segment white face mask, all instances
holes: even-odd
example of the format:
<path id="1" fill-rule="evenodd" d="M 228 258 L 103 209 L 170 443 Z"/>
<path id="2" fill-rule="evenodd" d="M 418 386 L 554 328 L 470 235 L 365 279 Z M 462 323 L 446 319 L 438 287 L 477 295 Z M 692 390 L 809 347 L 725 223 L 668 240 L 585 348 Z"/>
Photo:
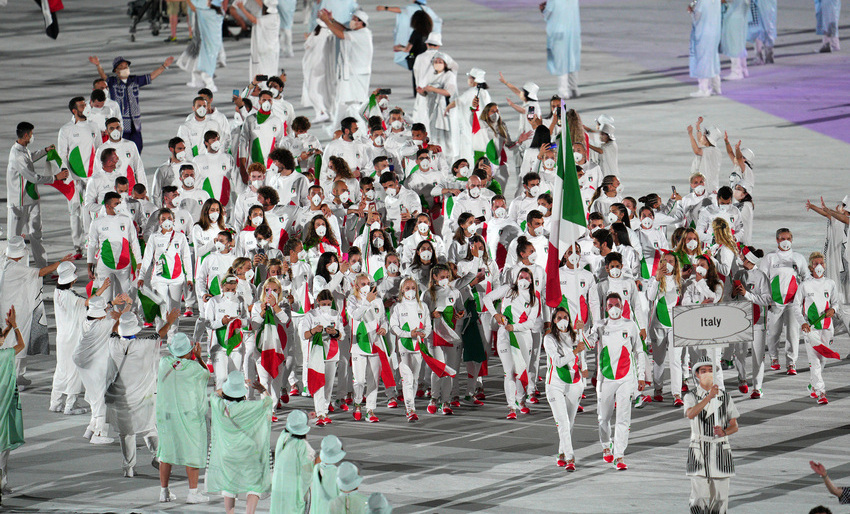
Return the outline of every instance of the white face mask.
<path id="1" fill-rule="evenodd" d="M 129 77 L 130 73 L 130 67 L 117 71 L 118 76 L 121 80 L 125 80 Z"/>
<path id="2" fill-rule="evenodd" d="M 255 216 L 251 218 L 251 220 L 252 224 L 256 227 L 260 225 L 263 221 L 263 217 L 261 216 Z"/>
<path id="3" fill-rule="evenodd" d="M 364 193 L 365 198 L 370 201 L 373 201 L 375 197 L 375 193 L 374 190 L 369 190 Z"/>
<path id="4" fill-rule="evenodd" d="M 536 259 L 536 251 L 532 251 L 532 253 L 528 255 L 527 259 L 528 259 L 529 262 L 534 262 Z"/>
<path id="5" fill-rule="evenodd" d="M 495 113 L 491 113 L 489 116 L 490 121 L 494 123 L 498 122 L 500 117 L 498 112 L 493 112 Z"/>
<path id="6" fill-rule="evenodd" d="M 696 249 L 698 245 L 698 241 L 696 239 L 692 239 L 687 242 L 685 246 L 690 251 L 692 251 Z"/>
<path id="7" fill-rule="evenodd" d="M 448 287 L 449 283 L 449 279 L 447 278 L 443 278 L 439 280 L 438 281 L 438 285 L 441 287 Z"/>
<path id="8" fill-rule="evenodd" d="M 384 239 L 382 237 L 378 237 L 372 240 L 373 244 L 373 245 L 379 248 L 383 248 L 384 243 Z"/>
<path id="9" fill-rule="evenodd" d="M 624 187 L 622 183 L 616 187 L 616 193 L 619 195 L 621 195 L 624 189 Z"/>
<path id="10" fill-rule="evenodd" d="M 264 181 L 261 179 L 257 180 L 255 180 L 251 181 L 251 185 L 255 188 L 253 189 L 258 189 L 261 187 L 263 187 Z"/>
<path id="11" fill-rule="evenodd" d="M 556 324 L 556 325 L 560 331 L 562 331 L 566 332 L 569 328 L 569 321 L 566 319 L 560 319 Z"/>
<path id="12" fill-rule="evenodd" d="M 316 234 L 321 238 L 325 236 L 327 232 L 327 229 L 325 225 L 320 225 L 322 226 L 317 226 L 315 229 Z"/>
<path id="13" fill-rule="evenodd" d="M 718 204 L 719 211 L 724 213 L 728 211 L 731 206 L 730 204 Z"/>
<path id="14" fill-rule="evenodd" d="M 269 90 L 275 98 L 279 96 L 280 90 L 276 88 L 270 88 Z"/>
<path id="15" fill-rule="evenodd" d="M 338 263 L 334 262 L 331 263 L 327 265 L 327 270 L 330 274 L 334 274 L 338 271 L 339 267 Z"/>
<path id="16" fill-rule="evenodd" d="M 383 147 L 385 143 L 385 139 L 384 136 L 380 135 L 374 138 L 374 145 L 377 147 Z"/>
<path id="17" fill-rule="evenodd" d="M 370 226 L 370 230 L 378 230 L 382 228 L 381 225 L 382 224 L 378 221 L 374 221 Z"/>
<path id="18" fill-rule="evenodd" d="M 385 190 L 387 196 L 392 198 L 396 196 L 397 192 L 397 190 L 393 187 L 386 187 Z"/>
<path id="19" fill-rule="evenodd" d="M 503 207 L 498 207 L 494 212 L 495 217 L 498 218 L 502 219 L 507 217 L 507 210 Z"/>
<path id="20" fill-rule="evenodd" d="M 403 122 L 400 120 L 395 120 L 391 122 L 391 127 L 392 129 L 397 131 L 402 129 L 403 127 Z"/>
<path id="21" fill-rule="evenodd" d="M 568 255 L 568 262 L 574 266 L 575 266 L 579 263 L 580 259 L 579 255 L 575 253 Z"/>
<path id="22" fill-rule="evenodd" d="M 162 229 L 168 232 L 172 231 L 172 230 L 174 226 L 174 222 L 170 219 L 165 219 L 161 224 Z"/>
<path id="23" fill-rule="evenodd" d="M 468 190 L 468 192 L 470 197 L 473 198 L 478 198 L 480 195 L 480 188 L 478 187 L 473 187 Z"/>
<path id="24" fill-rule="evenodd" d="M 193 176 L 188 176 L 183 179 L 183 185 L 187 188 L 193 188 L 194 184 L 195 184 L 195 180 Z"/>
<path id="25" fill-rule="evenodd" d="M 361 286 L 359 289 L 360 294 L 364 296 L 368 294 L 371 290 L 371 286 L 368 284 Z"/>
<path id="26" fill-rule="evenodd" d="M 195 114 L 200 118 L 204 118 L 206 116 L 207 112 L 207 111 L 206 107 L 202 105 L 195 110 Z"/>
<path id="27" fill-rule="evenodd" d="M 696 196 L 702 196 L 705 192 L 705 186 L 701 184 L 693 188 L 693 191 Z"/>
<path id="28" fill-rule="evenodd" d="M 388 107 L 389 103 L 387 99 L 385 98 L 383 98 L 378 101 L 378 107 L 382 109 L 386 109 Z"/>
<path id="29" fill-rule="evenodd" d="M 273 162 L 267 169 L 268 173 L 273 175 L 274 174 L 279 173 L 280 170 L 276 163 Z"/>
<path id="30" fill-rule="evenodd" d="M 612 224 L 618 221 L 619 218 L 618 218 L 617 214 L 613 213 L 614 212 L 609 212 L 606 217 L 609 224 Z"/>
<path id="31" fill-rule="evenodd" d="M 270 111 L 272 105 L 270 101 L 266 100 L 261 103 L 261 110 L 266 112 Z"/>
<path id="32" fill-rule="evenodd" d="M 471 176 L 471 172 L 468 166 L 462 166 L 458 168 L 459 173 L 461 177 L 467 178 Z"/>
<path id="33" fill-rule="evenodd" d="M 427 234 L 429 231 L 429 225 L 426 223 L 422 222 L 417 225 L 417 228 L 420 234 Z"/>
<path id="34" fill-rule="evenodd" d="M 398 273 L 399 269 L 399 265 L 395 263 L 391 263 L 387 265 L 387 270 L 390 274 L 394 274 Z"/>
<path id="35" fill-rule="evenodd" d="M 265 249 L 266 248 L 270 245 L 270 241 L 265 239 L 258 239 L 257 242 L 258 246 Z"/>
<path id="36" fill-rule="evenodd" d="M 622 274 L 622 270 L 623 269 L 614 267 L 609 270 L 609 274 L 611 278 L 615 278 L 615 279 L 619 278 Z"/>
<path id="37" fill-rule="evenodd" d="M 543 162 L 543 167 L 547 169 L 552 169 L 555 167 L 556 163 L 555 159 L 550 158 L 546 158 Z"/>
<path id="38" fill-rule="evenodd" d="M 670 263 L 666 263 L 665 269 L 667 273 L 668 274 L 672 274 L 674 271 L 674 265 Z"/>
<path id="39" fill-rule="evenodd" d="M 220 252 L 224 252 L 224 251 L 226 248 L 226 244 L 220 241 L 216 241 L 214 244 L 217 251 Z"/>
<path id="40" fill-rule="evenodd" d="M 211 211 L 213 212 L 209 212 L 209 218 L 211 222 L 216 223 L 220 217 L 220 213 L 216 211 Z"/>
<path id="41" fill-rule="evenodd" d="M 819 264 L 817 264 L 814 268 L 814 273 L 815 277 L 820 278 L 824 273 L 825 269 L 823 265 Z"/>
<path id="42" fill-rule="evenodd" d="M 245 278 L 248 282 L 249 281 L 253 280 L 255 276 L 255 272 L 251 269 L 250 269 L 245 272 Z"/>
<path id="43" fill-rule="evenodd" d="M 779 248 L 784 251 L 788 251 L 792 248 L 792 244 L 790 240 L 784 240 L 779 243 Z"/>
<path id="44" fill-rule="evenodd" d="M 475 234 L 477 231 L 479 227 L 478 226 L 476 223 L 471 223 L 467 228 L 467 229 L 471 234 Z"/>
<path id="45" fill-rule="evenodd" d="M 210 148 L 212 152 L 218 152 L 221 148 L 221 144 L 220 140 L 215 140 L 210 143 Z"/>
<path id="46" fill-rule="evenodd" d="M 420 259 L 423 261 L 428 262 L 430 261 L 433 255 L 433 253 L 429 250 L 423 250 L 419 252 Z"/>
<path id="47" fill-rule="evenodd" d="M 584 155 L 580 152 L 575 152 L 573 153 L 574 161 L 577 163 L 583 160 L 584 159 Z M 553 166 L 554 168 L 554 163 Z"/>
<path id="48" fill-rule="evenodd" d="M 431 162 L 429 158 L 425 158 L 420 161 L 419 166 L 421 170 L 426 171 L 430 169 Z"/>
<path id="49" fill-rule="evenodd" d="M 339 199 L 342 204 L 347 203 L 350 199 L 350 193 L 347 191 L 345 191 L 341 193 L 340 192 Z"/>
<path id="50" fill-rule="evenodd" d="M 315 194 L 311 197 L 311 201 L 314 206 L 318 206 L 321 204 L 322 200 L 321 196 L 317 194 Z"/>
<path id="51" fill-rule="evenodd" d="M 529 193 L 531 197 L 536 197 L 540 195 L 540 186 L 538 185 L 534 185 L 529 188 Z"/>
<path id="52" fill-rule="evenodd" d="M 325 315 L 330 315 L 331 313 L 331 306 L 329 305 L 324 305 L 319 307 L 320 312 Z"/>
<path id="53" fill-rule="evenodd" d="M 416 297 L 416 290 L 414 289 L 409 289 L 404 292 L 404 298 L 411 301 L 415 299 Z"/>
<path id="54" fill-rule="evenodd" d="M 183 151 L 177 152 L 175 155 L 175 157 L 179 162 L 183 162 L 185 160 L 186 154 L 185 150 Z"/>
<path id="55" fill-rule="evenodd" d="M 519 290 L 528 290 L 530 286 L 530 281 L 527 279 L 519 279 L 517 282 L 517 286 Z"/>
<path id="56" fill-rule="evenodd" d="M 121 139 L 122 133 L 119 129 L 113 129 L 109 134 L 110 138 L 114 141 L 118 141 Z"/>
<path id="57" fill-rule="evenodd" d="M 703 277 L 705 277 L 707 273 L 708 270 L 704 267 L 702 266 L 698 266 L 695 268 L 695 272 L 699 275 Z"/>
<path id="58" fill-rule="evenodd" d="M 299 251 L 297 255 L 297 259 L 301 261 L 305 261 L 306 260 L 308 255 L 306 251 L 302 250 L 300 251 Z"/>
<path id="59" fill-rule="evenodd" d="M 644 229 L 648 229 L 652 228 L 653 224 L 653 219 L 649 217 L 646 217 L 641 219 L 641 225 Z"/>
<path id="60" fill-rule="evenodd" d="M 230 302 L 235 302 L 237 298 L 237 296 L 236 292 L 231 291 L 229 292 L 223 292 L 222 294 L 222 298 L 227 301 Z"/>
<path id="61" fill-rule="evenodd" d="M 362 267 L 361 263 L 362 262 L 359 261 L 352 263 L 351 262 L 349 268 L 351 272 L 355 273 L 359 273 L 361 271 Z"/>

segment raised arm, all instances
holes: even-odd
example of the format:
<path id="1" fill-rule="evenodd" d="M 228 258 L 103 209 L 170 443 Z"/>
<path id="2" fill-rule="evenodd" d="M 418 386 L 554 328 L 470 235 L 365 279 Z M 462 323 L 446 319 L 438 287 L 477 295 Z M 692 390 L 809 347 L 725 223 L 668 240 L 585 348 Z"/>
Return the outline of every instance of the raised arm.
<path id="1" fill-rule="evenodd" d="M 345 27 L 331 17 L 331 12 L 326 9 L 322 9 L 318 14 L 319 19 L 325 22 L 328 28 L 336 37 L 340 39 L 344 39 L 346 30 Z"/>
<path id="2" fill-rule="evenodd" d="M 155 79 L 160 75 L 172 65 L 174 61 L 174 56 L 169 56 L 164 62 L 164 63 L 157 68 L 151 72 L 150 77 L 151 75 L 151 82 Z"/>
<path id="3" fill-rule="evenodd" d="M 90 63 L 96 66 L 99 75 L 102 80 L 106 81 L 108 78 L 105 72 L 102 67 L 98 56 L 90 56 L 88 59 Z"/>
<path id="4" fill-rule="evenodd" d="M 401 8 L 399 7 L 393 6 L 379 5 L 376 9 L 378 12 L 383 11 L 391 12 L 393 13 L 400 14 L 401 12 Z"/>
<path id="5" fill-rule="evenodd" d="M 703 153 L 702 149 L 699 146 L 693 134 L 694 130 L 693 126 L 688 126 L 687 129 L 692 149 L 695 155 L 701 156 Z"/>
<path id="6" fill-rule="evenodd" d="M 517 87 L 506 80 L 503 75 L 501 71 L 499 74 L 499 80 L 515 94 L 519 97 L 521 97 L 521 92 L 520 88 Z"/>

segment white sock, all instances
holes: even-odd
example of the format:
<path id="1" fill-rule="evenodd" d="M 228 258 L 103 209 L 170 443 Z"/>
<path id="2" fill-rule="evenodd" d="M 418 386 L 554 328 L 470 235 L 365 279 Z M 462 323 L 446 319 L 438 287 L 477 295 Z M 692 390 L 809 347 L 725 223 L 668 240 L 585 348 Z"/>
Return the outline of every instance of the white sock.
<path id="1" fill-rule="evenodd" d="M 168 487 L 161 487 L 161 494 L 167 494 L 167 493 L 169 489 Z"/>
<path id="2" fill-rule="evenodd" d="M 196 488 L 194 489 L 190 488 L 189 490 L 189 494 L 198 494 L 198 489 Z"/>

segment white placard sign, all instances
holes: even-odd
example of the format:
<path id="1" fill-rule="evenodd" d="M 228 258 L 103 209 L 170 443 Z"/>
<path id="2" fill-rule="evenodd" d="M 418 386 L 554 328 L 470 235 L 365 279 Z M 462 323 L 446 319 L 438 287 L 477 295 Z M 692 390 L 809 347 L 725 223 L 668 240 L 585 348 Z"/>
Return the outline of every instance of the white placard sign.
<path id="1" fill-rule="evenodd" d="M 753 303 L 746 301 L 733 302 L 714 304 L 703 304 L 687 306 L 676 306 L 673 310 L 673 325 L 674 347 L 705 347 L 730 344 L 749 343 L 753 341 Z"/>

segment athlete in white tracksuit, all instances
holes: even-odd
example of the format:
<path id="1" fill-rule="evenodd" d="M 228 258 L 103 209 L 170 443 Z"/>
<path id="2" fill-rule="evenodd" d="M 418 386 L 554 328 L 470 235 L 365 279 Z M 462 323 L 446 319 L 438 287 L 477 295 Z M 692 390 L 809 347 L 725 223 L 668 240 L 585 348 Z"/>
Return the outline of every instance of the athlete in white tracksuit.
<path id="1" fill-rule="evenodd" d="M 632 400 L 645 386 L 644 376 L 645 364 L 645 357 L 637 326 L 633 321 L 622 318 L 622 301 L 618 293 L 611 293 L 606 300 L 608 318 L 594 325 L 593 331 L 589 335 L 589 340 L 597 345 L 598 357 L 597 385 L 599 438 L 603 451 L 603 460 L 610 463 L 616 460 L 616 467 L 620 470 L 627 469 L 623 458 L 628 442 L 631 416 Z M 610 423 L 617 403 L 616 421 L 613 442 Z"/>
<path id="2" fill-rule="evenodd" d="M 801 325 L 810 367 L 810 386 L 813 396 L 817 396 L 818 404 L 826 404 L 825 385 L 822 374 L 826 358 L 840 358 L 830 347 L 833 342 L 834 332 L 832 318 L 842 305 L 835 281 L 824 276 L 825 270 L 824 256 L 819 252 L 810 254 L 809 267 L 812 277 L 802 283 L 792 306 L 796 321 Z"/>
<path id="3" fill-rule="evenodd" d="M 356 277 L 352 293 L 348 298 L 347 309 L 350 314 L 352 339 L 351 349 L 355 407 L 354 418 L 359 420 L 362 415 L 360 402 L 365 395 L 366 403 L 367 421 L 374 422 L 378 420 L 374 413 L 377 403 L 378 385 L 381 375 L 381 362 L 379 354 L 373 348 L 383 344 L 382 336 L 386 335 L 388 323 L 384 314 L 383 299 L 374 292 L 368 274 Z"/>
<path id="4" fill-rule="evenodd" d="M 791 250 L 792 235 L 789 229 L 778 229 L 777 234 L 777 241 L 779 248 L 765 256 L 762 268 L 768 276 L 774 303 L 768 312 L 768 328 L 767 343 L 771 361 L 771 369 L 779 370 L 778 344 L 783 328 L 785 329 L 786 345 L 785 350 L 787 370 L 788 374 L 796 375 L 795 367 L 799 349 L 800 326 L 790 307 L 794 299 L 797 285 L 811 276 L 805 258 L 800 254 Z"/>
<path id="5" fill-rule="evenodd" d="M 390 323 L 391 330 L 398 339 L 399 371 L 402 383 L 402 389 L 408 421 L 412 422 L 417 420 L 414 403 L 419 373 L 422 361 L 419 345 L 424 344 L 423 339 L 431 333 L 432 325 L 430 312 L 427 305 L 418 299 L 418 284 L 411 278 L 406 278 L 401 282 L 399 300 L 392 308 Z"/>
<path id="6" fill-rule="evenodd" d="M 551 332 L 545 336 L 543 344 L 547 357 L 547 369 L 545 381 L 546 396 L 554 417 L 559 437 L 559 456 L 558 465 L 567 467 L 570 471 L 574 470 L 575 460 L 571 437 L 575 418 L 585 385 L 585 378 L 587 374 L 587 366 L 585 358 L 585 342 L 579 342 L 578 336 L 573 329 L 568 311 L 563 308 L 557 308 L 552 318 Z"/>
<path id="7" fill-rule="evenodd" d="M 85 245 L 87 224 L 83 220 L 81 199 L 88 179 L 93 174 L 95 163 L 95 152 L 102 142 L 100 131 L 94 122 L 87 120 L 83 113 L 85 102 L 81 97 L 71 110 L 74 119 L 61 127 L 58 134 L 57 152 L 62 160 L 62 169 L 71 171 L 70 176 L 76 188 L 76 193 L 68 202 L 68 208 L 70 217 L 71 237 L 76 252 L 82 254 L 82 249 Z"/>
<path id="8" fill-rule="evenodd" d="M 682 290 L 682 281 L 679 260 L 671 254 L 666 254 L 659 262 L 657 273 L 646 282 L 645 291 L 652 314 L 649 318 L 649 335 L 652 346 L 653 366 L 652 381 L 655 393 L 652 401 L 663 401 L 663 377 L 665 357 L 670 371 L 670 389 L 675 401 L 681 398 L 684 371 L 683 362 L 683 348 L 674 346 L 672 334 L 672 310 L 680 301 Z M 648 394 L 642 400 L 649 401 Z"/>
<path id="9" fill-rule="evenodd" d="M 117 193 L 106 193 L 109 198 L 104 200 L 105 214 L 93 221 L 90 227 L 87 251 L 87 261 L 89 272 L 89 278 L 94 279 L 94 286 L 99 288 L 106 277 L 110 277 L 109 291 L 103 294 L 105 298 L 111 299 L 121 293 L 130 293 L 133 258 L 139 263 L 141 255 L 136 229 L 131 218 L 127 216 L 116 212 L 116 208 L 120 202 L 120 198 Z"/>
<path id="10" fill-rule="evenodd" d="M 772 304 L 769 282 L 764 272 L 756 266 L 759 260 L 751 247 L 747 247 L 742 253 L 741 265 L 733 275 L 733 300 L 742 296 L 746 300 L 753 303 L 753 329 L 752 355 L 753 391 L 750 397 L 756 399 L 763 397 L 762 389 L 764 373 L 765 341 L 767 329 L 767 310 Z M 736 362 L 736 366 L 743 367 L 743 363 Z"/>

